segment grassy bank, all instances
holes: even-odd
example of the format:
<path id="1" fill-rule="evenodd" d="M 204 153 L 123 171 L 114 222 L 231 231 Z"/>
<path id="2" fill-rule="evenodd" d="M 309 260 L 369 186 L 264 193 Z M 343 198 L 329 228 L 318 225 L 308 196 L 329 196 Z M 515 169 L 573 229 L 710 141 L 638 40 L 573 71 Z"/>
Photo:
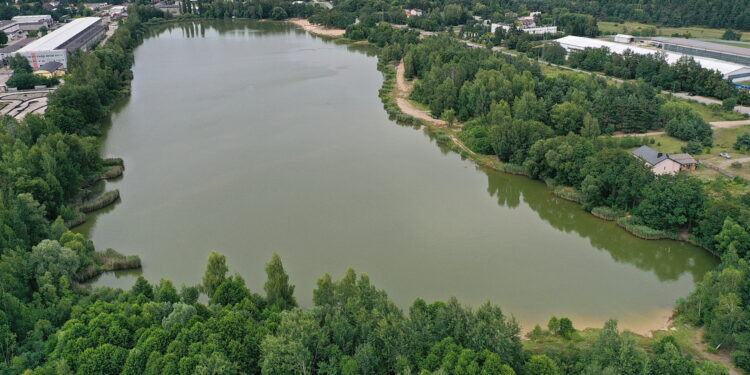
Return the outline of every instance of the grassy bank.
<path id="1" fill-rule="evenodd" d="M 666 27 L 635 22 L 621 22 L 623 23 L 599 21 L 598 24 L 599 29 L 604 32 L 621 33 L 630 34 L 643 31 L 651 28 L 655 30 L 656 36 L 661 36 L 668 37 L 674 34 L 686 35 L 688 32 L 692 38 L 720 39 L 727 29 L 719 29 L 696 26 L 690 27 Z M 743 33 L 741 41 L 750 41 L 750 35 Z"/>
<path id="2" fill-rule="evenodd" d="M 91 200 L 81 203 L 78 207 L 79 212 L 88 213 L 101 209 L 114 203 L 120 199 L 120 192 L 116 189 L 117 190 L 108 191 Z"/>
<path id="3" fill-rule="evenodd" d="M 85 269 L 82 276 L 85 282 L 105 272 L 113 271 L 138 269 L 142 267 L 141 259 L 137 256 L 126 256 L 110 248 L 102 252 L 95 252 L 94 257 L 96 264 Z"/>

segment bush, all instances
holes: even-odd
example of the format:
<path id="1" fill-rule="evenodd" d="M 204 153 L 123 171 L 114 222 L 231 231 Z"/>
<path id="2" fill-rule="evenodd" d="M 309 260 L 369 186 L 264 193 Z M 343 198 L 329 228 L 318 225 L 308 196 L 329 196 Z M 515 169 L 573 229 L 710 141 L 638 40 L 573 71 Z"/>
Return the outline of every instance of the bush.
<path id="1" fill-rule="evenodd" d="M 734 149 L 742 151 L 750 151 L 750 133 L 745 133 L 741 135 L 737 138 L 737 139 L 733 146 Z"/>
<path id="2" fill-rule="evenodd" d="M 729 97 L 729 98 L 724 99 L 722 104 L 722 108 L 727 111 L 733 111 L 738 102 L 737 98 L 733 97 Z"/>
<path id="3" fill-rule="evenodd" d="M 740 162 L 736 162 L 736 161 L 732 163 L 731 162 L 731 167 L 736 169 L 740 169 L 742 168 L 742 164 Z"/>
<path id="4" fill-rule="evenodd" d="M 668 135 L 686 141 L 696 141 L 701 143 L 705 146 L 711 146 L 713 142 L 712 139 L 713 132 L 710 125 L 696 114 L 692 113 L 691 114 L 671 119 L 667 123 L 665 128 Z"/>
<path id="5" fill-rule="evenodd" d="M 687 143 L 687 145 L 681 148 L 682 152 L 691 154 L 698 155 L 703 153 L 703 146 L 700 142 L 693 140 L 692 140 Z"/>
<path id="6" fill-rule="evenodd" d="M 36 86 L 41 86 L 43 85 L 49 87 L 59 84 L 59 80 L 55 77 L 47 78 L 31 73 L 15 73 L 7 82 L 8 87 L 16 88 L 20 90 L 32 89 Z"/>

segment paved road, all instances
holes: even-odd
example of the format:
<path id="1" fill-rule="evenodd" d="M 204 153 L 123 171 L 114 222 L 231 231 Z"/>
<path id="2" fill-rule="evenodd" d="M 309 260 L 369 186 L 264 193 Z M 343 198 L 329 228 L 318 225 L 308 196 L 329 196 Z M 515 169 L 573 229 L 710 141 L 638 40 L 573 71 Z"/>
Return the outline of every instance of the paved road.
<path id="1" fill-rule="evenodd" d="M 9 92 L 0 94 L 0 103 L 6 104 L 0 111 L 0 115 L 8 115 L 20 119 L 24 118 L 27 114 L 43 114 L 47 108 L 48 100 L 47 95 L 55 89 L 46 89 L 42 90 L 34 90 L 14 92 Z"/>

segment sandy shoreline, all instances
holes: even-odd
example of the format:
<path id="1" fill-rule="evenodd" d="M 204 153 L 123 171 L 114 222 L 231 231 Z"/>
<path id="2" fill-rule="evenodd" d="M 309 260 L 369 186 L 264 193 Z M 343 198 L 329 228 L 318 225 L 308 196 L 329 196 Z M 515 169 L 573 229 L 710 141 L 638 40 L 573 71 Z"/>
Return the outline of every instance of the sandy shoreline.
<path id="1" fill-rule="evenodd" d="M 310 23 L 308 20 L 299 18 L 294 18 L 287 21 L 313 34 L 330 37 L 339 37 L 344 35 L 345 30 L 341 29 L 329 28 L 321 25 L 315 24 Z"/>

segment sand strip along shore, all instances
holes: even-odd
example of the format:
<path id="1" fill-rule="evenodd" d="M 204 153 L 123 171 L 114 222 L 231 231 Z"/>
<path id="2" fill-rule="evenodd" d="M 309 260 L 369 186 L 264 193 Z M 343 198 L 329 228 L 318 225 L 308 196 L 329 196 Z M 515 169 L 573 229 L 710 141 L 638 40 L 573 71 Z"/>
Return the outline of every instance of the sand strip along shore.
<path id="1" fill-rule="evenodd" d="M 287 21 L 291 23 L 300 27 L 306 31 L 317 35 L 331 37 L 338 37 L 342 36 L 346 31 L 342 29 L 329 28 L 321 25 L 315 24 L 310 23 L 308 20 L 299 18 L 294 18 Z"/>

